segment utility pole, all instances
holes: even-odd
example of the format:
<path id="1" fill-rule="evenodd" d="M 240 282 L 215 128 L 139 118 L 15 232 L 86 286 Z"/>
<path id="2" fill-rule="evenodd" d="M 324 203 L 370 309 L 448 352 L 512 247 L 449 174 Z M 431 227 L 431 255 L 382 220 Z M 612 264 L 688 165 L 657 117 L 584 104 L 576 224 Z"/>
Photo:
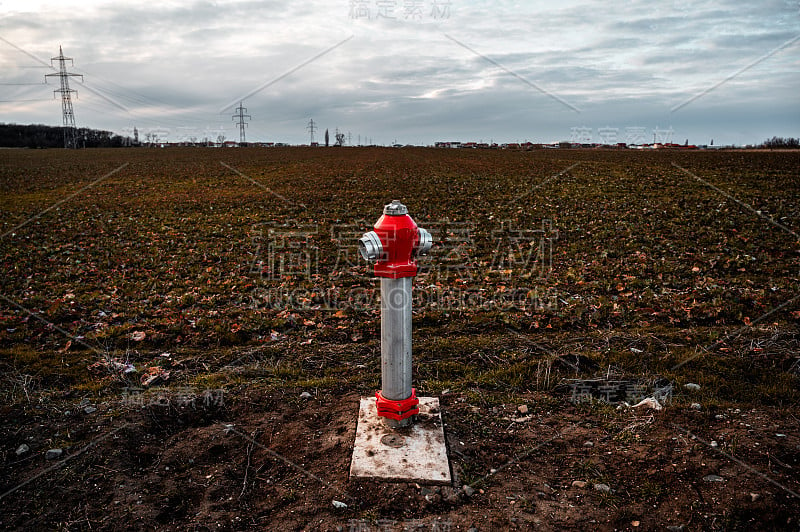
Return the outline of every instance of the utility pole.
<path id="1" fill-rule="evenodd" d="M 51 58 L 51 66 L 53 61 L 59 60 L 59 72 L 45 75 L 45 82 L 49 76 L 58 76 L 60 80 L 60 88 L 55 90 L 54 93 L 60 93 L 62 101 L 62 115 L 64 138 L 64 147 L 68 149 L 73 149 L 77 148 L 77 134 L 71 97 L 71 93 L 77 93 L 75 89 L 70 89 L 68 81 L 71 76 L 83 78 L 82 75 L 67 72 L 66 65 L 67 59 L 72 63 L 72 58 L 65 57 L 60 45 L 58 57 Z"/>
<path id="2" fill-rule="evenodd" d="M 309 123 L 306 129 L 310 130 L 310 145 L 314 145 L 314 134 L 317 128 L 313 120 L 314 119 L 310 119 Z"/>
<path id="3" fill-rule="evenodd" d="M 347 135 L 348 141 L 348 146 L 352 146 L 352 136 L 350 131 L 349 130 Z"/>
<path id="4" fill-rule="evenodd" d="M 245 145 L 246 143 L 245 127 L 248 125 L 245 119 L 251 119 L 252 117 L 244 112 L 248 110 L 242 106 L 242 101 L 238 107 L 234 109 L 238 113 L 231 118 L 235 120 L 238 118 L 237 124 L 240 129 L 240 145 Z"/>

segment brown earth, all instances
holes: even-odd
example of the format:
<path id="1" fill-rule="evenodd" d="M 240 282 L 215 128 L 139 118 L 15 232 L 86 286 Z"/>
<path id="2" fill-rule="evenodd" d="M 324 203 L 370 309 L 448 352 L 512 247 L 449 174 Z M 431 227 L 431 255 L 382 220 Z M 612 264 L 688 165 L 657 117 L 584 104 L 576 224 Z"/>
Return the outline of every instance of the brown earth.
<path id="1" fill-rule="evenodd" d="M 3 529 L 392 530 L 666 530 L 796 530 L 800 525 L 800 445 L 797 294 L 800 152 L 643 153 L 566 150 L 527 152 L 401 149 L 143 150 L 5 151 L 0 156 L 3 286 L 0 307 L 0 442 L 0 525 Z M 415 385 L 421 394 L 441 398 L 454 486 L 355 481 L 348 478 L 359 399 L 379 386 L 379 324 L 366 265 L 338 254 L 379 215 L 382 204 L 396 196 L 404 201 L 420 226 L 433 228 L 439 247 L 425 263 L 414 289 L 425 296 L 414 310 Z M 269 271 L 269 257 L 290 258 L 286 247 L 267 253 L 272 229 L 310 227 L 299 243 L 315 250 L 315 272 Z M 539 232 L 523 243 L 553 260 L 525 262 L 518 247 L 496 247 L 509 228 L 540 230 L 545 219 L 559 232 L 546 249 Z M 647 395 L 661 388 L 663 409 L 629 408 L 601 388 L 619 390 L 620 382 L 635 383 Z M 501 305 L 516 288 L 526 292 L 525 305 Z M 590 383 L 591 391 L 576 397 L 575 386 Z M 128 165 L 98 183 L 92 183 L 127 161 Z M 47 450 L 59 448 L 64 454 L 48 461 Z M 294 289 L 292 303 L 274 297 Z M 347 238 L 336 232 L 337 224 L 349 224 Z M 455 306 L 460 293 L 474 298 Z"/>

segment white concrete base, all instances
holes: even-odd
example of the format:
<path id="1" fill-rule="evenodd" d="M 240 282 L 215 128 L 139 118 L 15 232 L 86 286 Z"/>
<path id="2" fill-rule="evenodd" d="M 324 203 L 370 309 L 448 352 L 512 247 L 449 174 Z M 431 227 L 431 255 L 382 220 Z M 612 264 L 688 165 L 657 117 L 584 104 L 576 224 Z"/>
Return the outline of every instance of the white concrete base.
<path id="1" fill-rule="evenodd" d="M 388 428 L 377 414 L 376 399 L 372 398 L 361 398 L 357 430 L 350 471 L 351 478 L 374 479 L 393 481 L 435 484 L 451 484 L 451 477 L 438 398 L 419 397 L 419 412 L 411 426 L 393 429 Z"/>

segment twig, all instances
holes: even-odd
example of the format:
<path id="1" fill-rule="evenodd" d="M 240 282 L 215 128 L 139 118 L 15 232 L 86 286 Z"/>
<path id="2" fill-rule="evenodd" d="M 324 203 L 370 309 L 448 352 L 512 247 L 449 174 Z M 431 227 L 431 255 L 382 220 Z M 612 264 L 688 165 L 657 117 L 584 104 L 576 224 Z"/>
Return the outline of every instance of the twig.
<path id="1" fill-rule="evenodd" d="M 245 469 L 245 473 L 243 482 L 243 486 L 238 498 L 241 499 L 244 494 L 246 490 L 248 478 L 249 469 L 251 460 L 251 455 L 253 447 L 253 443 L 249 443 L 247 447 L 247 461 Z"/>

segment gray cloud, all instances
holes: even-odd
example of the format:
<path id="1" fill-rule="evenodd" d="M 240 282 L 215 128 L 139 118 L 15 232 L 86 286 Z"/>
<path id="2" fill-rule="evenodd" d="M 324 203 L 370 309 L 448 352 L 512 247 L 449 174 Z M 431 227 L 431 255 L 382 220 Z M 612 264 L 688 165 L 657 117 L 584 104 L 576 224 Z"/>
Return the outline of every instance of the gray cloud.
<path id="1" fill-rule="evenodd" d="M 253 117 L 249 131 L 251 140 L 307 141 L 305 125 L 311 116 L 324 128 L 349 130 L 380 142 L 432 142 L 438 139 L 557 140 L 569 137 L 570 127 L 672 126 L 677 135 L 702 144 L 717 129 L 716 143 L 754 143 L 770 135 L 799 136 L 797 42 L 673 114 L 669 109 L 712 85 L 800 33 L 800 15 L 796 2 L 777 0 L 744 4 L 733 1 L 635 1 L 618 6 L 577 0 L 558 2 L 479 2 L 452 0 L 448 19 L 404 20 L 401 0 L 396 0 L 395 20 L 351 19 L 349 2 L 195 2 L 188 4 L 97 3 L 95 7 L 67 9 L 56 3 L 28 11 L 10 11 L 0 18 L 0 36 L 48 62 L 62 44 L 75 61 L 75 71 L 85 73 L 85 83 L 131 111 L 126 112 L 82 87 L 74 108 L 78 124 L 121 131 L 129 127 L 169 129 L 172 136 L 223 129 L 236 138 L 230 113 L 218 113 L 220 107 L 279 76 L 350 35 L 352 40 L 244 101 Z M 60 123 L 60 105 L 52 100 L 52 87 L 0 85 L 0 114 L 5 121 Z M 0 83 L 41 82 L 44 73 L 31 58 L 0 41 Z M 446 33 L 527 80 L 579 107 L 580 115 L 529 86 L 497 66 L 448 40 Z"/>

